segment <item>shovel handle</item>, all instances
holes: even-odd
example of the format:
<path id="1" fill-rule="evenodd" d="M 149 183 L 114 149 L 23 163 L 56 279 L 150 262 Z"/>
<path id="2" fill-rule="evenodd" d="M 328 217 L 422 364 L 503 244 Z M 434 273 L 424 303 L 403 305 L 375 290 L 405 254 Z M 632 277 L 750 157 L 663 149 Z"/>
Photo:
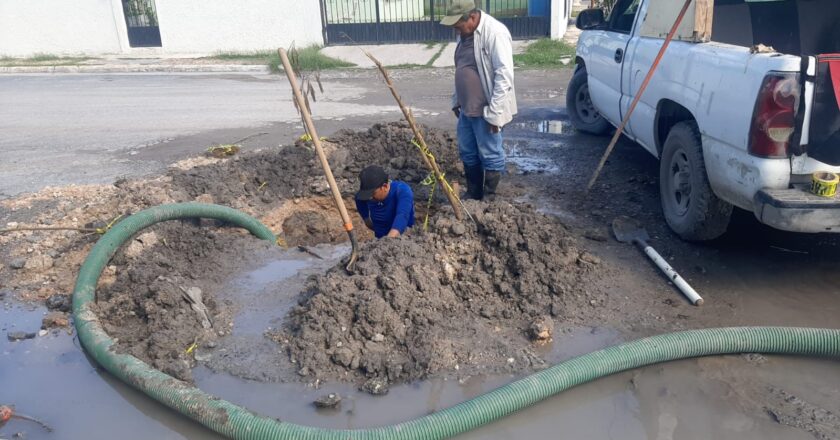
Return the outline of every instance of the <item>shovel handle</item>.
<path id="1" fill-rule="evenodd" d="M 353 225 L 345 206 L 344 202 L 336 183 L 313 122 L 302 95 L 300 91 L 296 77 L 288 58 L 286 51 L 280 47 L 278 52 L 283 65 L 284 71 L 289 81 L 299 111 L 309 134 L 312 138 L 312 141 L 334 198 L 334 201 L 340 213 L 343 223 L 344 229 L 350 233 L 353 229 Z"/>
<path id="2" fill-rule="evenodd" d="M 644 252 L 658 267 L 680 290 L 689 300 L 693 305 L 698 306 L 703 305 L 704 301 L 702 297 L 675 271 L 657 251 L 643 241 L 637 241 L 636 243 Z"/>

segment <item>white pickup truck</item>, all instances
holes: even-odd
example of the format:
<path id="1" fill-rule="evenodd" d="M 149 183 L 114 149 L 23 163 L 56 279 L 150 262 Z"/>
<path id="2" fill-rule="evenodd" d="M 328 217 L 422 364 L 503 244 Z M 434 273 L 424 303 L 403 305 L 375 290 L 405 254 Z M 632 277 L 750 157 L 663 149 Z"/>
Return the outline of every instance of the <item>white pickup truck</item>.
<path id="1" fill-rule="evenodd" d="M 660 190 L 663 213 L 670 227 L 685 240 L 710 240 L 725 233 L 734 206 L 753 212 L 759 221 L 779 229 L 800 232 L 840 232 L 840 197 L 820 197 L 809 192 L 813 172 L 840 172 L 840 88 L 832 81 L 829 66 L 840 70 L 839 55 L 820 55 L 840 52 L 840 0 L 715 0 L 710 42 L 672 41 L 624 131 L 627 135 L 660 160 Z M 577 45 L 576 70 L 567 92 L 567 107 L 572 124 L 581 132 L 605 134 L 620 124 L 665 39 L 640 35 L 645 21 L 656 14 L 650 8 L 652 0 L 617 0 L 608 18 L 597 8 L 581 12 L 577 24 L 583 31 Z M 759 44 L 774 50 L 750 50 Z"/>

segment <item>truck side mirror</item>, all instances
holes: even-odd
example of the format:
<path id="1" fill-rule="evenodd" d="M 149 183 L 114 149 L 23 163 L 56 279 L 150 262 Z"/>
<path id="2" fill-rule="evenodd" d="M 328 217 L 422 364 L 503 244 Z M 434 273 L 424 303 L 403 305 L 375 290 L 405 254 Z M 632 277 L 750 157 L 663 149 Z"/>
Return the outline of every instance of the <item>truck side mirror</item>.
<path id="1" fill-rule="evenodd" d="M 597 28 L 605 23 L 604 11 L 601 9 L 587 9 L 580 12 L 576 19 L 576 27 L 582 30 L 587 30 Z"/>

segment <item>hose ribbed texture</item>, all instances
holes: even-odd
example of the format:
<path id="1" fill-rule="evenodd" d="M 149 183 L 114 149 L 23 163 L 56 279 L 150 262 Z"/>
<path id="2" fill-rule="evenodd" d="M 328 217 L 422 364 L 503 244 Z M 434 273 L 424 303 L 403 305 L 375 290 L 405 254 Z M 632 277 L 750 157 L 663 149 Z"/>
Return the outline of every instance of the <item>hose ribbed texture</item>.
<path id="1" fill-rule="evenodd" d="M 130 355 L 116 353 L 112 349 L 114 342 L 104 331 L 91 307 L 95 300 L 95 287 L 102 270 L 120 246 L 144 228 L 162 221 L 194 217 L 219 219 L 244 228 L 259 238 L 274 241 L 274 235 L 256 219 L 230 208 L 214 205 L 188 203 L 159 206 L 142 211 L 120 222 L 102 237 L 91 251 L 80 270 L 73 297 L 75 325 L 81 342 L 90 355 L 112 374 L 165 405 L 190 417 L 220 434 L 236 439 L 336 439 L 442 439 L 465 432 L 519 410 L 572 387 L 618 372 L 666 361 L 709 355 L 746 353 L 760 353 L 828 357 L 840 357 L 840 330 L 830 329 L 775 327 L 744 327 L 692 330 L 654 336 L 596 351 L 567 361 L 450 408 L 400 424 L 370 429 L 348 430 L 332 430 L 304 426 L 258 415 L 246 409 L 209 395 L 190 384 L 171 377 Z"/>

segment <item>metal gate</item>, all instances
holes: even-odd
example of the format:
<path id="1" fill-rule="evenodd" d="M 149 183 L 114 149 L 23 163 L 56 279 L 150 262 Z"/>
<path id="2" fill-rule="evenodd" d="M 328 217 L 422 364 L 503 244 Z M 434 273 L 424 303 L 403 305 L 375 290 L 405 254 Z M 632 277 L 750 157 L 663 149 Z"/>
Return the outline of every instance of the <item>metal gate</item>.
<path id="1" fill-rule="evenodd" d="M 330 45 L 401 43 L 454 40 L 455 36 L 454 31 L 450 28 L 439 24 L 452 0 L 321 0 L 325 44 Z M 476 0 L 476 5 L 506 25 L 514 39 L 530 39 L 550 36 L 550 0 Z"/>
<path id="2" fill-rule="evenodd" d="M 129 41 L 130 47 L 161 47 L 161 40 L 154 0 L 122 0 L 123 10 L 127 27 Z"/>

